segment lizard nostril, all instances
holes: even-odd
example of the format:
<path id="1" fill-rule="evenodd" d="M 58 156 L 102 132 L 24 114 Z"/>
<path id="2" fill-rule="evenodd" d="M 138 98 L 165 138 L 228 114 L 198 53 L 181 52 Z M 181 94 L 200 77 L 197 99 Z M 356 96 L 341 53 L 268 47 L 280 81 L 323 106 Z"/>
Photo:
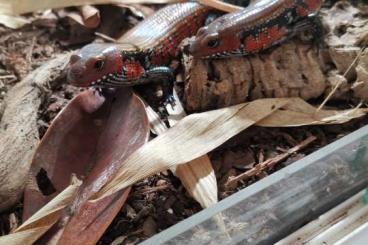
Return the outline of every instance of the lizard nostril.
<path id="1" fill-rule="evenodd" d="M 69 74 L 70 78 L 74 80 L 74 79 L 78 79 L 82 78 L 85 72 L 86 68 L 83 66 L 79 66 L 75 65 L 70 67 Z"/>
<path id="2" fill-rule="evenodd" d="M 78 55 L 74 54 L 70 57 L 70 64 L 74 64 L 75 63 L 82 58 Z"/>

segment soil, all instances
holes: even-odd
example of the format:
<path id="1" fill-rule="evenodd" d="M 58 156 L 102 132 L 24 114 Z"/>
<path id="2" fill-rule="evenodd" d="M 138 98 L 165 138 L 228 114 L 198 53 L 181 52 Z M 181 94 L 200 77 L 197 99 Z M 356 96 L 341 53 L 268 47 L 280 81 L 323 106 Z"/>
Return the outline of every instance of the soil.
<path id="1" fill-rule="evenodd" d="M 308 126 L 296 128 L 268 128 L 254 127 L 233 138 L 223 145 L 209 154 L 212 163 L 215 170 L 219 188 L 219 198 L 222 199 L 284 167 L 328 144 L 367 124 L 368 116 L 341 125 L 319 126 Z M 136 244 L 196 213 L 201 210 L 201 206 L 189 196 L 180 182 L 171 172 L 167 171 L 145 179 L 133 185 L 132 190 L 126 203 L 97 244 Z M 40 18 L 31 24 L 16 30 L 0 27 L 0 121 L 2 116 L 3 100 L 8 91 L 31 71 L 55 55 L 73 50 L 99 37 L 94 36 L 92 30 L 86 30 L 83 26 L 64 24 L 62 17 L 54 23 Z M 68 102 L 72 98 L 82 90 L 65 83 L 61 83 L 51 88 L 52 93 L 47 96 L 39 110 L 38 132 L 41 139 L 53 119 Z M 229 179 L 255 167 L 266 160 L 282 154 L 310 136 L 318 138 L 301 150 L 291 155 L 271 168 L 261 171 L 244 181 L 240 181 L 233 186 L 225 185 Z M 11 209 L 0 214 L 0 235 L 6 235 L 21 224 L 22 208 L 22 200 Z M 120 9 L 107 10 L 109 6 L 104 6 L 105 11 L 111 11 L 118 17 L 124 18 L 125 22 L 114 30 L 106 28 L 107 24 L 102 29 L 108 35 L 113 37 L 137 23 L 139 19 L 130 10 Z M 347 108 L 352 106 L 347 99 L 329 104 L 342 108 Z M 78 30 L 83 30 L 85 37 L 74 38 Z M 147 12 L 153 8 L 145 7 Z M 149 97 L 146 92 L 143 96 Z M 183 92 L 183 86 L 179 86 Z"/>

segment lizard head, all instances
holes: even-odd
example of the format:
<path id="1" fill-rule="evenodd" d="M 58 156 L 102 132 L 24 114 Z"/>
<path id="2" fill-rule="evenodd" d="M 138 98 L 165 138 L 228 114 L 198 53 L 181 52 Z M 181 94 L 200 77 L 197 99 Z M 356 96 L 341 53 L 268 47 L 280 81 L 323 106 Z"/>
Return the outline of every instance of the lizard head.
<path id="1" fill-rule="evenodd" d="M 84 47 L 77 53 L 72 55 L 70 59 L 68 72 L 67 75 L 68 82 L 76 86 L 82 87 L 86 87 L 91 86 L 97 84 L 103 80 L 111 74 L 117 74 L 121 73 L 123 66 L 122 58 L 121 53 L 115 45 L 111 44 L 91 44 Z"/>
<path id="2" fill-rule="evenodd" d="M 189 51 L 194 57 L 199 58 L 220 58 L 228 56 L 231 52 L 234 56 L 236 50 L 237 52 L 240 47 L 240 43 L 239 39 L 236 34 L 229 35 L 222 30 L 223 29 L 222 24 L 225 19 L 221 17 L 220 18 L 211 23 L 207 26 L 200 28 L 198 31 L 194 41 L 190 45 Z"/>

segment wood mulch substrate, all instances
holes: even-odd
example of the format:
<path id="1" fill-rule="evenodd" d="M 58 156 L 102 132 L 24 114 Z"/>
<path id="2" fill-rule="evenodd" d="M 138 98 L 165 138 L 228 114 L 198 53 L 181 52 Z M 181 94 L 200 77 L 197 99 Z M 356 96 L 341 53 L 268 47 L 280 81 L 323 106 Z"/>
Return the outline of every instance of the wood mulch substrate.
<path id="1" fill-rule="evenodd" d="M 219 198 L 222 199 L 268 175 L 363 126 L 368 123 L 368 116 L 342 125 L 318 126 L 308 126 L 296 128 L 267 128 L 253 127 L 240 134 L 209 154 L 211 160 L 216 173 L 219 187 Z M 126 203 L 103 236 L 98 244 L 135 244 L 171 226 L 201 210 L 201 206 L 189 196 L 180 182 L 171 172 L 167 171 L 143 180 L 135 184 Z M 67 45 L 61 45 L 55 36 L 56 30 L 51 31 L 48 27 L 31 25 L 18 30 L 11 30 L 0 27 L 0 119 L 3 98 L 7 91 L 30 71 L 57 53 L 68 51 L 71 47 Z M 63 83 L 58 88 L 53 88 L 53 92 L 40 110 L 39 129 L 40 137 L 44 134 L 52 120 L 57 114 L 81 89 Z M 231 185 L 228 184 L 229 177 L 237 176 L 251 169 L 258 164 L 281 155 L 310 136 L 316 136 L 315 140 L 299 151 L 293 153 L 270 168 L 266 168 L 243 180 L 238 181 Z M 0 214 L 0 235 L 7 234 L 21 223 L 22 201 L 12 209 L 5 213 Z"/>

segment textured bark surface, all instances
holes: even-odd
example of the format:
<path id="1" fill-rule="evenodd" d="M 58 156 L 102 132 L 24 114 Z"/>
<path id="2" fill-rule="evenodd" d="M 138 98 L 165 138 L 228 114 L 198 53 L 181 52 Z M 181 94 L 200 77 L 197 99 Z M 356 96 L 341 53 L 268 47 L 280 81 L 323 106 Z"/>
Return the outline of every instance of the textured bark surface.
<path id="1" fill-rule="evenodd" d="M 267 54 L 232 58 L 217 60 L 193 60 L 188 62 L 186 77 L 190 77 L 187 81 L 185 89 L 186 105 L 188 110 L 203 110 L 227 106 L 258 98 L 273 97 L 300 97 L 304 99 L 314 98 L 320 96 L 324 91 L 326 87 L 326 78 L 320 66 L 316 51 L 306 45 L 298 44 L 294 42 L 289 42 L 271 51 L 273 52 Z"/>
<path id="2" fill-rule="evenodd" d="M 39 108 L 42 103 L 44 95 L 48 92 L 49 85 L 61 80 L 62 72 L 69 59 L 69 55 L 62 55 L 46 63 L 31 73 L 9 91 L 4 101 L 5 107 L 0 123 L 0 212 L 13 205 L 17 201 L 21 194 L 29 171 L 32 156 L 39 140 L 37 124 Z"/>
<path id="3" fill-rule="evenodd" d="M 368 90 L 367 69 L 368 52 L 363 52 L 362 56 L 345 76 L 342 76 L 353 62 L 360 50 L 367 43 L 368 21 L 360 11 L 346 2 L 341 2 L 328 11 L 321 13 L 322 21 L 325 28 L 325 47 L 319 50 L 313 44 L 300 41 L 296 38 L 261 54 L 243 57 L 238 57 L 215 60 L 192 59 L 192 57 L 184 55 L 184 68 L 185 85 L 184 96 L 187 111 L 195 111 L 223 107 L 259 98 L 272 97 L 300 97 L 306 100 L 317 98 L 323 95 L 327 95 L 338 82 L 339 88 L 332 98 L 344 98 L 352 88 L 352 84 L 356 78 L 354 93 L 357 98 L 367 98 L 367 94 L 362 89 Z"/>

